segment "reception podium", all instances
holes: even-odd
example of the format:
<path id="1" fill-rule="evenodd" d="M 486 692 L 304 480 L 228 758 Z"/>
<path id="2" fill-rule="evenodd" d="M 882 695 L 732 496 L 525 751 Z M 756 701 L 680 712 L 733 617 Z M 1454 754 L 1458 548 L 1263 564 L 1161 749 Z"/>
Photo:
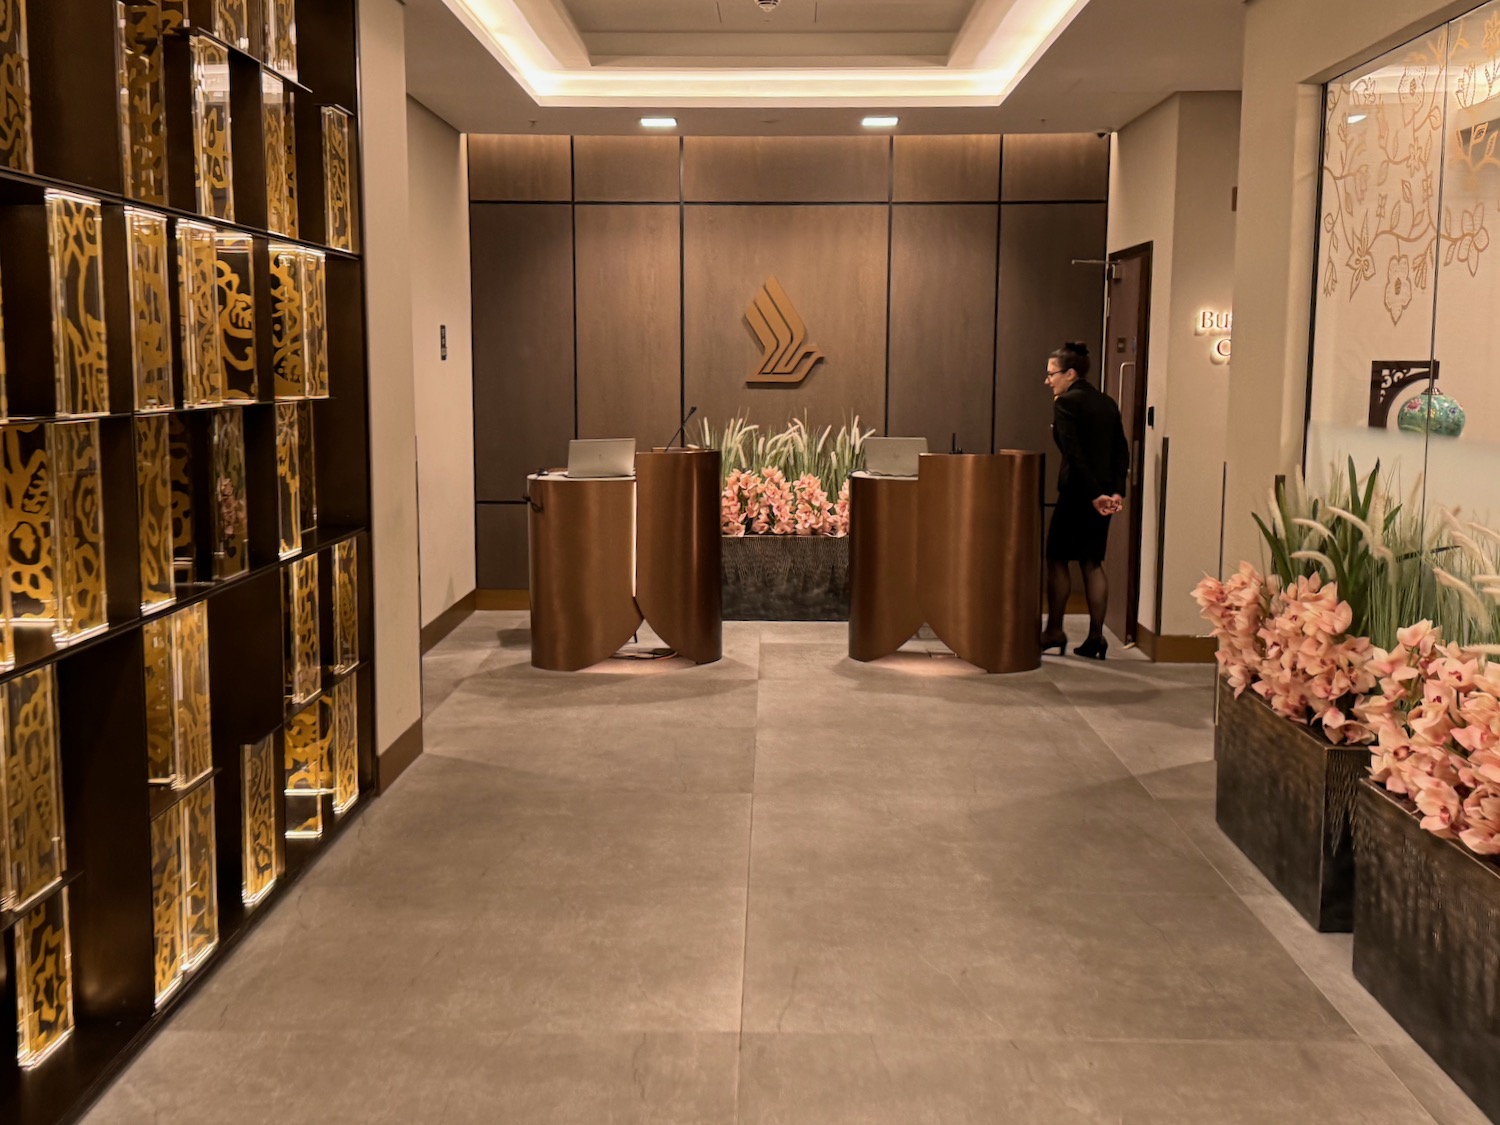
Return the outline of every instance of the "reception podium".
<path id="1" fill-rule="evenodd" d="M 712 450 L 676 449 L 637 453 L 635 478 L 571 479 L 561 471 L 531 476 L 529 521 L 532 666 L 548 670 L 575 671 L 609 658 L 627 642 L 645 620 L 676 653 L 701 665 L 722 657 L 720 489 L 720 454 Z"/>
<path id="2" fill-rule="evenodd" d="M 1008 451 L 993 455 L 927 454 L 920 458 L 917 478 L 879 478 L 857 473 L 851 480 L 849 653 L 854 660 L 871 661 L 895 652 L 925 624 L 961 658 L 990 673 L 1010 673 L 1040 668 L 1042 454 Z"/>

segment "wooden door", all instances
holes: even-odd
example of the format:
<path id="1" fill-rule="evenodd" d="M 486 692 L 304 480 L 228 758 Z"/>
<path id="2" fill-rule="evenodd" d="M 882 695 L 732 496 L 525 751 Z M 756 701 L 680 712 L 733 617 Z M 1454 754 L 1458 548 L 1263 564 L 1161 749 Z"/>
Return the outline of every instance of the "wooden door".
<path id="1" fill-rule="evenodd" d="M 1142 488 L 1145 444 L 1147 368 L 1152 252 L 1150 243 L 1110 256 L 1104 353 L 1100 367 L 1101 388 L 1117 401 L 1132 457 L 1123 510 L 1112 521 L 1105 567 L 1110 587 L 1110 600 L 1106 623 L 1111 632 L 1128 644 L 1137 641 L 1140 586 L 1143 497 Z"/>

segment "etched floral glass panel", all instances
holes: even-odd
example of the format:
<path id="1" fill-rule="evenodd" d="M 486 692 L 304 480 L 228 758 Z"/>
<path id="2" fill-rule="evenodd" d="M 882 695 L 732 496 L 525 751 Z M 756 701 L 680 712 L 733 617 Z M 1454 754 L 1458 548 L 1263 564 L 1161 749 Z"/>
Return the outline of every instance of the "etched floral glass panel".
<path id="1" fill-rule="evenodd" d="M 52 635 L 58 643 L 67 643 L 96 634 L 107 627 L 103 508 L 98 422 L 56 423 L 48 427 L 49 459 L 52 467 L 56 573 L 56 613 Z"/>
<path id="2" fill-rule="evenodd" d="M 318 583 L 318 555 L 312 554 L 291 563 L 285 570 L 287 696 L 295 706 L 315 698 L 321 687 L 321 661 L 320 628 L 317 599 Z"/>
<path id="3" fill-rule="evenodd" d="M 336 545 L 333 552 L 334 572 L 332 587 L 333 605 L 331 614 L 335 633 L 333 670 L 342 673 L 355 666 L 359 659 L 359 602 L 358 541 L 349 538 Z"/>
<path id="4" fill-rule="evenodd" d="M 240 408 L 227 408 L 214 413 L 211 438 L 213 457 L 214 519 L 214 577 L 220 579 L 243 573 L 248 565 L 248 514 L 243 414 Z"/>
<path id="5" fill-rule="evenodd" d="M 158 1007 L 177 991 L 184 977 L 184 950 L 183 819 L 180 808 L 175 805 L 153 819 L 151 825 L 152 902 L 155 1001 Z"/>
<path id="6" fill-rule="evenodd" d="M 215 237 L 217 291 L 221 357 L 225 380 L 225 398 L 232 401 L 254 401 L 258 396 L 255 338 L 254 271 L 253 241 L 247 236 L 220 231 Z"/>
<path id="7" fill-rule="evenodd" d="M 298 221 L 296 197 L 296 156 L 294 96 L 281 79 L 267 72 L 262 78 L 263 137 L 267 178 L 268 227 L 272 232 L 293 238 L 298 236 Z"/>
<path id="8" fill-rule="evenodd" d="M 141 607 L 143 612 L 154 612 L 172 604 L 176 599 L 173 549 L 170 438 L 170 423 L 164 415 L 148 415 L 135 418 L 137 481 L 138 485 Z"/>
<path id="9" fill-rule="evenodd" d="M 177 221 L 177 241 L 182 371 L 182 406 L 189 407 L 216 405 L 225 401 L 225 385 L 219 313 L 217 247 L 214 228 L 201 223 Z"/>
<path id="10" fill-rule="evenodd" d="M 217 946 L 219 933 L 218 920 L 217 873 L 215 826 L 215 784 L 211 779 L 195 789 L 182 800 L 184 879 L 184 966 L 189 971 L 198 966 Z"/>
<path id="11" fill-rule="evenodd" d="M 197 209 L 200 214 L 233 222 L 235 218 L 232 166 L 230 110 L 230 78 L 228 48 L 199 33 L 191 38 L 192 68 L 192 119 L 195 136 L 195 173 L 197 193 Z"/>
<path id="12" fill-rule="evenodd" d="M 352 193 L 351 161 L 352 157 L 352 118 L 345 110 L 326 105 L 322 111 L 324 168 L 325 212 L 328 245 L 333 248 L 352 252 L 358 250 L 354 199 Z"/>
<path id="13" fill-rule="evenodd" d="M 5 714 L 4 740 L 0 745 L 0 804 L 3 808 L 3 836 L 0 847 L 5 866 L 0 905 L 13 910 L 38 899 L 61 881 L 65 865 L 64 830 L 58 751 L 54 674 L 51 665 L 23 675 L 0 688 Z"/>
<path id="14" fill-rule="evenodd" d="M 5 426 L 0 432 L 3 443 L 4 495 L 4 520 L 8 533 L 6 580 L 13 619 L 19 623 L 52 623 L 57 613 L 57 598 L 54 531 L 53 485 L 45 424 Z"/>
<path id="15" fill-rule="evenodd" d="M 37 1066 L 70 1037 L 74 1027 L 67 889 L 65 888 L 29 912 L 16 928 L 16 948 L 19 1040 L 18 1060 L 23 1069 Z"/>
<path id="16" fill-rule="evenodd" d="M 33 172 L 33 161 L 28 49 L 25 0 L 0 0 L 0 165 L 22 172 Z"/>
<path id="17" fill-rule="evenodd" d="M 57 414 L 85 416 L 108 413 L 109 393 L 103 277 L 101 204 L 97 199 L 51 190 L 45 196 L 49 242 L 53 313 L 53 335 Z"/>
<path id="18" fill-rule="evenodd" d="M 164 205 L 168 203 L 165 109 L 165 73 L 163 15 L 159 0 L 119 0 L 116 6 L 119 33 L 118 52 L 123 162 L 126 195 L 143 202 Z"/>
<path id="19" fill-rule="evenodd" d="M 128 267 L 131 301 L 132 346 L 136 411 L 143 412 L 170 410 L 173 406 L 169 244 L 167 219 L 163 215 L 137 208 L 125 208 L 128 248 Z"/>
<path id="20" fill-rule="evenodd" d="M 308 395 L 308 381 L 304 335 L 305 308 L 304 281 L 305 277 L 304 254 L 300 248 L 274 242 L 270 247 L 271 267 L 272 363 L 275 380 L 275 397 L 280 400 L 299 399 Z"/>
<path id="21" fill-rule="evenodd" d="M 270 734 L 256 743 L 243 747 L 241 758 L 243 837 L 242 847 L 243 869 L 242 900 L 247 907 L 259 901 L 273 888 L 277 878 L 276 808 L 277 772 L 275 738 Z"/>
<path id="22" fill-rule="evenodd" d="M 278 489 L 278 511 L 280 552 L 282 557 L 291 557 L 302 549 L 302 482 L 300 416 L 297 403 L 277 403 L 275 407 L 276 417 L 276 442 Z"/>

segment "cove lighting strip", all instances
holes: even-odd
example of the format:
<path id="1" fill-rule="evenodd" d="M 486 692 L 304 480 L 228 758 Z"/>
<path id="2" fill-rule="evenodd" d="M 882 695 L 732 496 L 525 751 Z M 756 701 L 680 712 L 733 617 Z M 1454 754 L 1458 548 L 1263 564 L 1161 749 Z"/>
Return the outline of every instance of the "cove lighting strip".
<path id="1" fill-rule="evenodd" d="M 442 0 L 541 107 L 800 107 L 995 106 L 1004 101 L 1089 0 L 978 0 L 945 66 L 738 68 L 592 67 L 579 37 L 556 0 L 545 36 L 528 20 L 517 0 Z M 530 8 L 549 0 L 522 0 Z"/>

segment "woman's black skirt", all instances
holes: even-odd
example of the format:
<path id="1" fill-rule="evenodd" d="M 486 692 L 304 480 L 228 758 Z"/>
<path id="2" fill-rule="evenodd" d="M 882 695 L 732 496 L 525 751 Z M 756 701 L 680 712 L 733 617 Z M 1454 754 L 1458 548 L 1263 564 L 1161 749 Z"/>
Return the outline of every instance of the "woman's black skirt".
<path id="1" fill-rule="evenodd" d="M 1058 562 L 1072 561 L 1098 563 L 1104 560 L 1108 539 L 1110 517 L 1100 515 L 1093 507 L 1092 498 L 1064 494 L 1059 496 L 1051 521 L 1046 546 L 1046 556 L 1049 561 Z"/>

